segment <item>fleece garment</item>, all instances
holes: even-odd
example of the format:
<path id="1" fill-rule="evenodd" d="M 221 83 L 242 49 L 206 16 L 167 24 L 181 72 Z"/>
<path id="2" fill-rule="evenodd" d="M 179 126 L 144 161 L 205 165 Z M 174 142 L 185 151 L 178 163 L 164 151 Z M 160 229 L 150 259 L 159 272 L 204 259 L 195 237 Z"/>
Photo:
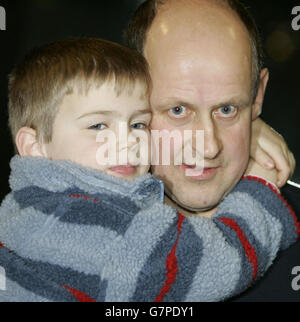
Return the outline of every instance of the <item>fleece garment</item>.
<path id="1" fill-rule="evenodd" d="M 300 234 L 300 226 L 292 209 L 277 191 L 263 180 L 253 177 L 245 177 L 221 203 L 211 219 L 199 217 L 186 217 L 163 203 L 163 183 L 150 173 L 130 182 L 112 177 L 94 170 L 80 166 L 68 161 L 51 161 L 46 159 L 15 156 L 11 162 L 10 186 L 12 191 L 3 201 L 0 210 L 0 266 L 4 272 L 5 289 L 0 290 L 0 301 L 40 302 L 45 301 L 71 302 L 75 301 L 136 302 L 221 301 L 240 293 L 255 283 L 271 265 L 279 250 L 287 248 L 296 241 Z"/>

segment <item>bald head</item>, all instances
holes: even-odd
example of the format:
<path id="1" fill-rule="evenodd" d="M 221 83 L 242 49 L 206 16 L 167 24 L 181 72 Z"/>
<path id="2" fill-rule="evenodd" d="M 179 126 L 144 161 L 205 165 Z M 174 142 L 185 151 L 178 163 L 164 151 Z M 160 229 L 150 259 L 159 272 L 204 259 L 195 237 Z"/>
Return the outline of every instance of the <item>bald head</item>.
<path id="1" fill-rule="evenodd" d="M 242 29 L 247 31 L 246 39 L 250 41 L 252 52 L 252 69 L 253 91 L 253 97 L 256 96 L 260 80 L 260 71 L 262 68 L 262 49 L 259 34 L 254 20 L 246 8 L 237 0 L 146 0 L 137 10 L 129 23 L 124 35 L 124 40 L 127 46 L 136 50 L 143 54 L 148 34 L 154 22 L 163 12 L 167 12 L 171 9 L 181 10 L 191 8 L 195 11 L 194 18 L 198 22 L 200 18 L 197 14 L 200 8 L 203 13 L 209 8 L 212 9 L 223 8 L 223 11 L 231 12 L 231 17 L 238 21 Z M 189 24 L 182 16 L 177 22 L 178 26 L 184 23 Z M 230 27 L 223 24 L 224 28 L 228 27 L 227 30 L 231 33 L 233 37 L 235 36 Z M 162 27 L 165 33 L 167 33 L 167 27 L 163 22 Z M 190 33 L 191 28 L 184 36 L 187 37 Z M 215 18 L 211 18 L 212 22 L 216 22 Z M 204 33 L 206 33 L 208 28 L 204 28 Z M 189 28 L 193 27 L 191 23 L 190 23 Z M 205 18 L 209 18 L 207 14 Z M 161 39 L 157 39 L 158 43 Z M 177 38 L 179 42 L 181 39 Z M 197 26 L 196 22 L 195 29 Z"/>
<path id="2" fill-rule="evenodd" d="M 229 8 L 224 2 L 207 0 L 169 0 L 165 5 L 161 6 L 148 32 L 144 48 L 144 54 L 150 66 L 152 72 L 152 76 L 159 81 L 163 79 L 164 75 L 172 72 L 175 66 L 178 71 L 178 77 L 182 77 L 195 67 L 205 75 L 205 84 L 210 84 L 220 80 L 220 74 L 223 82 L 229 84 L 233 82 L 249 82 L 249 87 L 252 87 L 252 48 L 250 38 L 247 30 L 234 11 Z M 233 74 L 237 79 L 232 79 L 233 75 L 230 71 L 236 69 L 242 72 Z M 199 82 L 203 76 L 199 75 Z"/>

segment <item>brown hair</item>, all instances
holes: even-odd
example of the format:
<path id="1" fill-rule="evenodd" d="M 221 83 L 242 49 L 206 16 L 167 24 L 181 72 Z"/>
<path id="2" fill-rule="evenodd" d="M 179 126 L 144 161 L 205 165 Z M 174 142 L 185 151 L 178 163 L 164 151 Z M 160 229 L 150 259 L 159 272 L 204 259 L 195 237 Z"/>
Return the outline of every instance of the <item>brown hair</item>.
<path id="1" fill-rule="evenodd" d="M 31 127 L 37 131 L 38 138 L 47 143 L 51 142 L 53 124 L 58 107 L 65 95 L 72 94 L 74 87 L 87 91 L 93 85 L 99 86 L 106 81 L 114 81 L 117 96 L 125 87 L 130 92 L 138 79 L 145 84 L 145 95 L 149 95 L 151 82 L 146 61 L 140 54 L 135 51 L 109 41 L 93 38 L 77 38 L 59 41 L 44 45 L 31 51 L 14 69 L 9 78 L 9 123 L 13 139 L 14 140 L 19 129 L 24 126 Z"/>
<path id="2" fill-rule="evenodd" d="M 160 7 L 168 2 L 170 0 L 147 0 L 140 5 L 140 6 L 133 15 L 124 33 L 124 39 L 125 45 L 132 49 L 136 50 L 142 54 L 146 40 L 148 30 L 149 30 Z M 248 9 L 238 0 L 223 0 L 239 17 L 247 29 L 252 43 L 252 48 L 253 62 L 252 66 L 253 80 L 253 97 L 256 97 L 257 92 L 260 81 L 260 71 L 263 65 L 263 51 L 259 32 L 256 24 Z"/>

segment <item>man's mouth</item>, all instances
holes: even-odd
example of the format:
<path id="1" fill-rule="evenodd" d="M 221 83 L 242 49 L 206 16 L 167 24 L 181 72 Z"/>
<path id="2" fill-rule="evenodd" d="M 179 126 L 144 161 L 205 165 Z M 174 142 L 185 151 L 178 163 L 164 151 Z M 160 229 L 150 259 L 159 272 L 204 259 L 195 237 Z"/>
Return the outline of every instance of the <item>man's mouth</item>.
<path id="1" fill-rule="evenodd" d="M 137 169 L 137 167 L 129 164 L 130 165 L 122 165 L 116 166 L 109 168 L 109 170 L 120 175 L 125 176 L 134 175 L 136 173 Z"/>
<path id="2" fill-rule="evenodd" d="M 213 177 L 216 173 L 219 168 L 220 167 L 206 167 L 202 168 L 200 167 L 196 167 L 196 165 L 192 165 L 182 164 L 181 167 L 185 172 L 185 174 L 186 176 L 196 180 L 207 180 Z"/>

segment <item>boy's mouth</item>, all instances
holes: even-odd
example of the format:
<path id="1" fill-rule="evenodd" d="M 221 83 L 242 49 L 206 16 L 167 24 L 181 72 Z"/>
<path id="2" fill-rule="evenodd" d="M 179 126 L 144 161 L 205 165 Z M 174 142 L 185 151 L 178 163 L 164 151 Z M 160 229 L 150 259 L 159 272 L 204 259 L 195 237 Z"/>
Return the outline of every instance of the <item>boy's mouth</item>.
<path id="1" fill-rule="evenodd" d="M 120 175 L 126 176 L 128 175 L 132 175 L 136 173 L 137 167 L 129 164 L 127 165 L 122 165 L 116 166 L 109 168 L 109 170 Z"/>

